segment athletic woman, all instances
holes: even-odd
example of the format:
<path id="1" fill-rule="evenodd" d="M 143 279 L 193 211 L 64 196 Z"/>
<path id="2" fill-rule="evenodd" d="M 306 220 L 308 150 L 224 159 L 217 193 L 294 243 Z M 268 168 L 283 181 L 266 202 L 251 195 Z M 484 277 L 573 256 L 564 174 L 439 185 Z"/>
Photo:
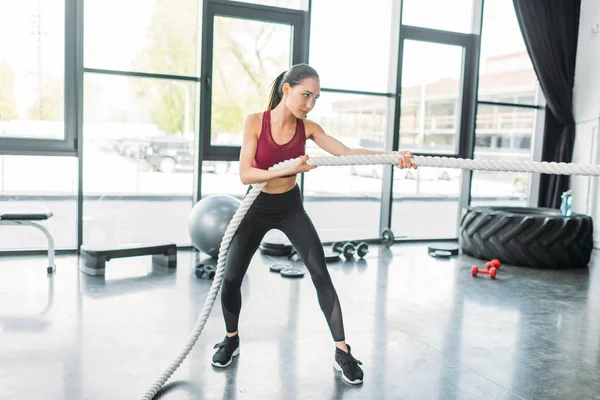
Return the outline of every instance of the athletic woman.
<path id="1" fill-rule="evenodd" d="M 306 119 L 307 114 L 313 109 L 320 94 L 320 83 L 317 71 L 305 64 L 299 64 L 280 74 L 274 82 L 267 111 L 249 115 L 246 121 L 240 158 L 240 176 L 243 184 L 248 185 L 267 182 L 241 222 L 230 244 L 222 284 L 221 304 L 226 328 L 226 339 L 214 346 L 217 350 L 213 357 L 212 364 L 218 367 L 227 367 L 239 352 L 238 322 L 242 303 L 241 284 L 251 260 L 266 233 L 272 229 L 278 229 L 286 235 L 299 254 L 309 272 L 317 293 L 318 301 L 336 346 L 334 357 L 334 368 L 341 372 L 342 380 L 351 384 L 363 383 L 362 363 L 352 355 L 350 346 L 346 342 L 341 308 L 337 294 L 326 266 L 324 251 L 318 234 L 303 206 L 296 176 L 316 168 L 307 164 L 308 157 L 305 153 L 305 141 L 310 138 L 322 149 L 335 156 L 348 155 L 379 154 L 386 153 L 360 149 L 352 149 L 325 133 L 319 125 Z M 416 168 L 410 152 L 402 152 L 397 168 Z M 300 159 L 285 170 L 267 170 L 272 166 L 282 161 L 295 158 Z"/>

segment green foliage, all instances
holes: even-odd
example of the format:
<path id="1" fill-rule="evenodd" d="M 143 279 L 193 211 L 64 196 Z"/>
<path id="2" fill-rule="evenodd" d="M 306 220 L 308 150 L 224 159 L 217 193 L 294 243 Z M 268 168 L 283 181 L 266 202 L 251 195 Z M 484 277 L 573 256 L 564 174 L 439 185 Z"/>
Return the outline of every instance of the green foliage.
<path id="1" fill-rule="evenodd" d="M 178 75 L 192 76 L 196 75 L 197 21 L 196 11 L 199 2 L 188 0 L 156 0 L 155 12 L 151 22 L 146 44 L 137 55 L 133 64 L 133 70 L 137 71 Z M 152 122 L 157 124 L 160 130 L 169 133 L 180 133 L 185 131 L 184 123 L 185 97 L 187 93 L 190 106 L 189 115 L 190 126 L 193 122 L 194 113 L 193 104 L 194 93 L 192 84 L 183 81 L 179 86 L 165 80 L 134 78 L 130 80 L 133 89 L 136 96 L 150 113 Z M 181 85 L 185 85 L 189 90 L 184 89 Z M 186 128 L 191 130 L 193 125 Z"/>
<path id="2" fill-rule="evenodd" d="M 42 82 L 36 100 L 28 110 L 27 113 L 27 119 L 33 120 L 60 121 L 64 119 L 64 81 L 60 78 L 53 78 Z"/>
<path id="3" fill-rule="evenodd" d="M 4 119 L 8 120 L 18 118 L 18 114 L 16 109 L 15 92 L 15 78 L 13 69 L 5 59 L 0 62 L 0 120 Z"/>
<path id="4" fill-rule="evenodd" d="M 289 59 L 289 43 L 283 43 L 281 54 L 273 54 L 272 38 L 277 40 L 277 32 L 283 28 L 259 22 L 218 17 L 215 22 L 211 123 L 213 132 L 242 134 L 247 113 L 262 111 L 267 105 L 269 85 L 276 75 L 288 67 Z M 133 69 L 136 71 L 191 76 L 197 76 L 197 60 L 200 44 L 197 39 L 198 23 L 196 12 L 198 3 L 193 0 L 156 0 L 155 12 L 151 22 L 146 44 L 135 58 Z M 185 94 L 189 95 L 189 126 L 187 130 L 191 131 L 197 114 L 194 85 L 184 82 L 134 78 L 131 82 L 135 95 L 149 112 L 152 122 L 157 124 L 160 130 L 169 133 L 179 133 L 185 131 Z"/>
<path id="5" fill-rule="evenodd" d="M 37 96 L 34 102 L 26 111 L 26 118 L 31 120 L 62 121 L 64 117 L 64 81 L 62 78 L 50 77 L 43 79 L 38 89 Z M 15 75 L 11 66 L 5 59 L 0 62 L 0 119 L 16 119 L 20 117 L 16 109 L 15 86 Z"/>

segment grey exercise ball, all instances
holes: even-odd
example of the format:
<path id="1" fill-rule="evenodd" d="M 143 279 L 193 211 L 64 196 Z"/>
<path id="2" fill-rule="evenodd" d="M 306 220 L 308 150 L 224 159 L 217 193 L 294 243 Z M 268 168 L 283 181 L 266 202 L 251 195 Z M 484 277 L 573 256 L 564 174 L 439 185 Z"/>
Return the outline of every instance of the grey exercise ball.
<path id="1" fill-rule="evenodd" d="M 214 195 L 201 199 L 193 208 L 189 217 L 188 228 L 190 237 L 193 245 L 196 249 L 205 253 L 217 260 L 218 257 L 220 245 L 226 230 L 235 213 L 241 204 L 241 201 L 232 196 Z"/>

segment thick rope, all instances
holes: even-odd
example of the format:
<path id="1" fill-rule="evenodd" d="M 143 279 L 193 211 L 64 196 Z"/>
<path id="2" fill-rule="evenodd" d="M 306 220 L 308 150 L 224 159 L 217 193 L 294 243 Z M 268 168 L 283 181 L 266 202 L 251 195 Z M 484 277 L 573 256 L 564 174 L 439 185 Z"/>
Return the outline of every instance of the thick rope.
<path id="1" fill-rule="evenodd" d="M 155 381 L 140 399 L 144 400 L 151 400 L 182 363 L 193 347 L 200 335 L 209 316 L 221 285 L 228 248 L 232 239 L 247 211 L 266 184 L 265 182 L 253 186 L 242 202 L 228 225 L 220 246 L 215 276 L 207 297 L 195 326 L 190 335 L 188 341 L 175 359 Z M 444 167 L 474 170 L 525 172 L 570 175 L 583 175 L 596 176 L 600 175 L 600 165 L 586 164 L 575 164 L 544 162 L 520 161 L 489 161 L 454 158 L 415 156 L 411 160 L 419 167 L 423 166 Z M 340 156 L 332 156 L 309 158 L 307 164 L 311 166 L 385 165 L 396 165 L 402 155 L 398 152 L 378 155 Z M 278 170 L 287 168 L 293 165 L 296 159 L 291 159 L 272 166 L 269 170 Z"/>
<path id="2" fill-rule="evenodd" d="M 520 161 L 500 161 L 502 160 L 491 161 L 443 157 L 413 156 L 412 160 L 417 166 L 424 167 L 429 166 L 455 168 L 465 170 L 479 170 L 509 172 L 530 172 L 560 175 L 577 175 L 600 176 L 600 165 L 588 164 L 579 164 L 548 162 Z M 389 153 L 391 154 L 371 155 L 345 156 L 332 156 L 309 158 L 307 164 L 313 166 L 335 166 L 397 164 L 400 154 L 398 153 Z"/>

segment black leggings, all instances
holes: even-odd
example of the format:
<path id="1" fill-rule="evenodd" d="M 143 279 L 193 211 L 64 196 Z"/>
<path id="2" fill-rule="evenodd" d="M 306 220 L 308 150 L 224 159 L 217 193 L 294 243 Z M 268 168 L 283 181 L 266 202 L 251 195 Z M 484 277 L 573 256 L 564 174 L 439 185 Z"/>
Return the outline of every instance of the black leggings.
<path id="1" fill-rule="evenodd" d="M 345 340 L 342 316 L 338 297 L 325 263 L 324 251 L 318 233 L 304 209 L 299 189 L 297 185 L 291 190 L 281 194 L 260 193 L 241 222 L 232 240 L 228 250 L 223 279 L 221 301 L 226 328 L 228 333 L 236 332 L 242 303 L 241 284 L 250 263 L 265 234 L 272 229 L 279 229 L 287 236 L 308 269 L 317 293 L 319 304 L 328 324 L 334 341 L 341 341 Z"/>

